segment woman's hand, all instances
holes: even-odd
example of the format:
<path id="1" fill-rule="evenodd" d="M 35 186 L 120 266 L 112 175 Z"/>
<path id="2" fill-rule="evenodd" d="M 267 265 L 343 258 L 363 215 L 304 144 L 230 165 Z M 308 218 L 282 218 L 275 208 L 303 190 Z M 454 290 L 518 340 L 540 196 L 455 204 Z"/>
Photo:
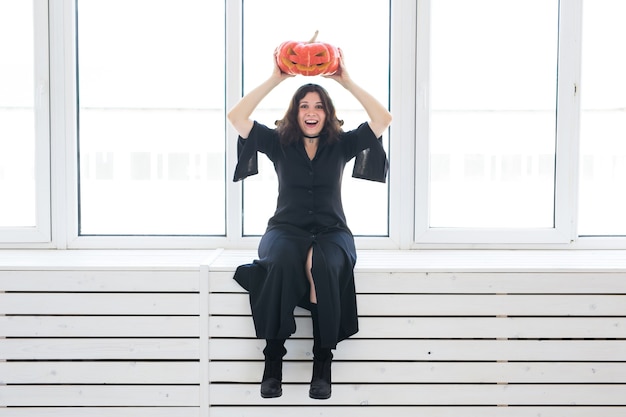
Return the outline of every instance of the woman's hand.
<path id="1" fill-rule="evenodd" d="M 275 79 L 279 82 L 281 82 L 288 78 L 294 77 L 294 75 L 285 73 L 282 71 L 278 65 L 279 52 L 278 47 L 274 52 L 273 60 L 274 66 L 271 78 Z"/>
<path id="2" fill-rule="evenodd" d="M 343 86 L 347 88 L 347 85 L 352 81 L 346 68 L 342 50 L 338 47 L 340 53 L 339 60 L 339 65 L 338 69 L 334 74 L 330 75 L 323 75 L 323 77 L 332 79 L 336 81 Z"/>
<path id="3" fill-rule="evenodd" d="M 387 108 L 383 105 L 374 97 L 354 82 L 350 77 L 347 71 L 343 57 L 343 53 L 340 49 L 340 63 L 338 71 L 335 74 L 324 77 L 333 79 L 343 86 L 347 90 L 359 101 L 370 117 L 369 125 L 376 137 L 382 135 L 392 121 L 392 117 Z"/>
<path id="4" fill-rule="evenodd" d="M 227 115 L 228 119 L 234 128 L 242 138 L 247 138 L 254 124 L 251 115 L 261 101 L 279 84 L 286 79 L 294 76 L 282 72 L 278 66 L 275 52 L 273 57 L 274 67 L 271 76 L 261 84 L 249 92 L 239 100 L 237 104 L 231 108 Z"/>

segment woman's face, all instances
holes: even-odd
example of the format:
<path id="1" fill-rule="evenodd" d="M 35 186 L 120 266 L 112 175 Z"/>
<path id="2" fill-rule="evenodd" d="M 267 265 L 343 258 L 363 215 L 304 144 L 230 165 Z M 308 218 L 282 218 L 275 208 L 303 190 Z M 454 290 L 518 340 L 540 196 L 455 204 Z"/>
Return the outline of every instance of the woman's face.
<path id="1" fill-rule="evenodd" d="M 318 93 L 316 92 L 309 92 L 299 101 L 298 119 L 298 123 L 305 136 L 318 136 L 323 129 L 326 117 L 325 109 Z"/>

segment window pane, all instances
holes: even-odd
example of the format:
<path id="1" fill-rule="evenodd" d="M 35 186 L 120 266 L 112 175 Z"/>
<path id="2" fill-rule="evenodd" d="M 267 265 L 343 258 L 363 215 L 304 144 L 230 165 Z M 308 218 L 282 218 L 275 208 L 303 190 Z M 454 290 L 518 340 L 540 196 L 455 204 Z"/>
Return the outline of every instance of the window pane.
<path id="1" fill-rule="evenodd" d="M 35 151 L 34 54 L 33 1 L 3 0 L 0 4 L 0 54 L 2 63 L 0 65 L 0 195 L 2 199 L 0 206 L 0 227 L 36 227 Z"/>
<path id="2" fill-rule="evenodd" d="M 389 0 L 368 1 L 366 7 L 359 8 L 358 19 L 345 17 L 355 16 L 354 2 L 339 2 L 335 0 L 318 0 L 312 8 L 290 0 L 245 0 L 244 5 L 244 92 L 249 91 L 268 78 L 272 70 L 274 49 L 281 43 L 288 40 L 307 41 L 319 29 L 318 41 L 330 43 L 341 48 L 351 77 L 383 103 L 388 103 L 389 93 Z M 388 185 L 351 178 L 352 164 L 346 166 L 343 182 L 343 204 L 349 226 L 355 235 L 384 236 L 388 234 Z M 358 102 L 336 82 L 319 76 L 311 77 L 297 76 L 285 81 L 268 95 L 253 114 L 253 118 L 270 127 L 274 127 L 274 122 L 283 117 L 292 96 L 298 87 L 309 82 L 320 84 L 327 89 L 336 107 L 338 118 L 344 120 L 343 130 L 349 130 L 368 120 L 367 115 Z M 248 178 L 244 182 L 243 230 L 245 235 L 261 235 L 276 207 L 277 181 L 272 164 L 264 155 L 259 156 L 259 174 Z"/>
<path id="3" fill-rule="evenodd" d="M 430 171 L 430 227 L 505 228 L 552 228 L 554 213 L 555 140 L 558 25 L 558 0 L 438 0 L 432 2 L 431 10 Z"/>
<path id="4" fill-rule="evenodd" d="M 584 2 L 583 13 L 582 71 L 580 142 L 581 146 L 579 208 L 579 235 L 626 235 L 626 200 L 623 193 L 626 188 L 626 78 L 626 57 L 623 51 L 623 42 L 626 37 L 626 28 L 623 23 L 626 18 L 626 3 L 622 0 L 596 0 Z"/>
<path id="5" fill-rule="evenodd" d="M 224 2 L 208 0 L 78 0 L 79 148 L 80 172 L 80 233 L 103 235 L 223 235 L 225 231 L 224 104 Z"/>

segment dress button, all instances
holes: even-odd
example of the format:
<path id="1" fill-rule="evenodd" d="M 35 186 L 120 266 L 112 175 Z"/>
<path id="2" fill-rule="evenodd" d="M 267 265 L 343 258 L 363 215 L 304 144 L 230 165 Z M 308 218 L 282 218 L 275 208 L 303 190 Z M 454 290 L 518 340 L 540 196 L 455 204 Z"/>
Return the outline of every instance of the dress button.
<path id="1" fill-rule="evenodd" d="M 309 189 L 308 192 L 308 194 L 313 194 L 313 190 Z"/>
<path id="2" fill-rule="evenodd" d="M 313 213 L 313 210 L 309 210 L 308 213 L 310 215 L 314 214 Z"/>

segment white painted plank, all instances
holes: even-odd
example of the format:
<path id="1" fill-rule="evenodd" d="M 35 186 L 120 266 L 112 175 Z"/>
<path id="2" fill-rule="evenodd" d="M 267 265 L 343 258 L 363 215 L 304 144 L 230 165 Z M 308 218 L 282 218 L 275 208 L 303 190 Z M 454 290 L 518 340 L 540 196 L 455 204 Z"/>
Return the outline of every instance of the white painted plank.
<path id="1" fill-rule="evenodd" d="M 233 271 L 239 265 L 253 262 L 253 260 L 258 259 L 257 250 L 240 250 L 230 249 L 222 251 L 218 257 L 209 265 L 210 271 Z"/>
<path id="2" fill-rule="evenodd" d="M 387 272 L 359 272 L 355 277 L 357 291 L 363 293 L 436 293 L 498 294 L 502 293 L 519 294 L 591 294 L 626 293 L 626 273 L 615 272 L 611 273 L 550 273 L 546 272 L 520 273 L 485 272 L 481 273 L 461 272 L 452 273 L 408 272 L 391 273 Z"/>
<path id="3" fill-rule="evenodd" d="M 352 338 L 390 338 L 395 339 L 418 338 L 518 338 L 527 339 L 582 338 L 626 338 L 626 318 L 616 317 L 595 317 L 591 318 L 571 317 L 561 318 L 539 317 L 526 318 L 496 317 L 381 317 L 359 317 L 359 332 Z M 212 316 L 210 323 L 210 337 L 238 337 L 247 338 L 256 337 L 252 318 L 248 316 Z M 295 318 L 297 329 L 294 338 L 310 338 L 312 334 L 311 318 L 307 316 Z"/>
<path id="4" fill-rule="evenodd" d="M 25 292 L 32 291 L 67 292 L 199 292 L 199 272 L 182 270 L 154 270 L 150 271 L 138 270 L 121 270 L 117 271 L 103 270 L 68 270 L 14 271 L 0 271 L 0 288 L 9 291 Z"/>
<path id="5" fill-rule="evenodd" d="M 626 271 L 626 251 L 621 250 L 480 250 L 362 250 L 358 251 L 357 269 L 361 271 L 428 272 L 622 272 Z"/>
<path id="6" fill-rule="evenodd" d="M 392 339 L 366 340 L 348 339 L 339 344 L 335 354 L 336 360 L 413 361 L 496 361 L 500 360 L 519 361 L 626 361 L 626 340 L 620 340 L 436 340 L 408 340 Z M 258 360 L 263 358 L 262 352 L 264 341 L 256 339 L 211 339 L 210 356 L 214 360 L 238 360 L 243 359 Z M 292 360 L 305 360 L 311 357 L 311 340 L 289 339 L 286 344 L 288 351 L 286 358 Z"/>
<path id="7" fill-rule="evenodd" d="M 382 315 L 403 316 L 492 316 L 498 315 L 521 316 L 626 316 L 626 295 L 497 295 L 459 294 L 451 295 L 429 294 L 357 294 L 359 314 L 363 316 L 378 316 Z M 210 300 L 210 314 L 233 315 L 250 314 L 249 297 L 245 294 L 212 294 Z"/>
<path id="8" fill-rule="evenodd" d="M 0 314 L 47 315 L 182 315 L 199 315 L 199 301 L 198 294 L 145 294 L 125 293 L 121 294 L 93 293 L 0 293 Z"/>
<path id="9" fill-rule="evenodd" d="M 175 361 L 171 362 L 162 361 L 156 362 L 125 362 L 55 361 L 50 362 L 44 361 L 24 362 L 16 361 L 14 362 L 0 362 L 0 384 L 196 384 L 200 383 L 198 362 Z"/>
<path id="10" fill-rule="evenodd" d="M 520 294 L 626 294 L 626 272 L 603 273 L 599 272 L 587 273 L 550 273 L 546 272 L 526 273 L 508 273 L 496 272 L 472 273 L 384 272 L 384 265 L 381 265 L 382 272 L 355 272 L 355 278 L 357 293 L 380 293 L 465 294 L 499 294 L 503 293 Z M 226 292 L 246 292 L 233 279 L 234 267 L 232 271 L 210 271 L 210 291 L 215 293 Z"/>
<path id="11" fill-rule="evenodd" d="M 226 271 L 214 271 L 210 267 L 208 272 L 209 276 L 208 281 L 209 285 L 208 288 L 210 293 L 219 293 L 224 292 L 228 293 L 233 292 L 246 292 L 238 283 L 236 283 L 233 279 L 235 269 L 230 270 Z"/>
<path id="12" fill-rule="evenodd" d="M 49 339 L 0 339 L 0 358 L 7 360 L 138 360 L 197 360 L 199 356 L 199 342 L 197 338 L 184 339 L 180 338 L 156 339 L 74 339 L 70 338 L 58 339 L 51 338 Z"/>
<path id="13" fill-rule="evenodd" d="M 358 250 L 357 271 L 378 271 L 403 272 L 407 271 L 444 272 L 465 272 L 469 271 L 484 272 L 614 272 L 626 272 L 626 251 L 622 250 Z M 215 250 L 5 250 L 0 253 L 0 270 L 75 270 L 79 269 L 144 270 L 195 270 L 215 253 Z M 250 262 L 257 257 L 255 250 L 225 250 L 210 264 L 211 270 L 233 270 L 237 265 Z"/>
<path id="14" fill-rule="evenodd" d="M 384 303 L 383 312 L 390 315 L 424 315 L 428 316 L 447 315 L 498 315 L 521 316 L 568 316 L 572 315 L 591 316 L 626 316 L 626 296 L 602 295 L 481 295 L 474 294 L 462 295 L 440 295 L 436 294 L 422 295 L 383 295 L 361 294 L 358 298 L 359 311 L 361 315 L 379 315 L 381 311 L 380 304 Z"/>
<path id="15" fill-rule="evenodd" d="M 580 362 L 567 363 L 550 362 L 381 362 L 334 361 L 332 365 L 332 380 L 337 383 L 515 383 L 626 383 L 626 363 Z M 230 382 L 259 383 L 265 364 L 261 361 L 212 361 L 211 366 L 211 382 Z M 288 383 L 307 383 L 311 380 L 312 360 L 303 361 L 285 361 L 283 365 L 283 382 Z"/>
<path id="16" fill-rule="evenodd" d="M 63 407 L 59 408 L 49 407 L 40 407 L 34 408 L 25 407 L 21 408 L 0 408 L 0 417 L 102 417 L 200 417 L 200 413 L 198 407 Z M 600 414 L 598 417 L 607 417 Z"/>
<path id="17" fill-rule="evenodd" d="M 177 406 L 198 407 L 199 386 L 169 386 L 165 385 L 145 386 L 117 386 L 103 385 L 95 386 L 85 385 L 81 386 L 45 385 L 30 386 L 26 385 L 16 385 L 12 386 L 0 386 L 0 398 L 3 404 L 8 407 L 37 406 L 41 407 L 82 406 L 148 406 L 152 407 L 163 406 Z"/>
<path id="18" fill-rule="evenodd" d="M 430 291 L 416 291 L 420 292 L 441 293 L 486 293 L 539 294 L 626 294 L 626 272 L 604 272 L 594 271 L 592 272 L 569 272 L 565 273 L 553 272 L 511 273 L 494 272 L 490 273 L 473 273 L 469 272 L 449 273 L 430 273 L 418 284 L 427 287 Z M 381 277 L 370 276 L 370 280 L 362 280 L 374 287 L 380 284 Z M 404 273 L 406 280 L 410 280 L 412 273 Z"/>
<path id="19" fill-rule="evenodd" d="M 568 317 L 562 318 L 540 317 L 492 317 L 488 318 L 474 317 L 433 317 L 425 318 L 371 317 L 364 317 L 359 320 L 360 330 L 357 337 L 386 338 L 498 338 L 525 339 L 594 338 L 626 338 L 626 318 L 616 317 Z"/>
<path id="20" fill-rule="evenodd" d="M 211 407 L 211 417 L 342 417 L 350 416 L 367 417 L 379 417 L 383 416 L 398 417 L 525 417 L 622 417 L 626 414 L 626 407 L 580 407 L 570 406 L 560 407 L 556 406 L 534 407 L 486 407 L 474 406 L 470 407 L 456 406 L 438 406 L 434 407 L 422 406 L 400 406 L 378 407 L 356 406 L 326 406 L 322 404 L 313 404 L 305 407 L 285 406 L 262 405 L 264 406 L 237 407 Z M 26 417 L 20 415 L 8 417 Z M 270 399 L 269 404 L 274 404 Z"/>
<path id="21" fill-rule="evenodd" d="M 0 335 L 8 337 L 199 337 L 199 316 L 193 316 L 48 316 L 0 316 Z"/>
<path id="22" fill-rule="evenodd" d="M 492 384 L 484 385 L 462 384 L 425 384 L 421 385 L 377 384 L 356 385 L 348 384 L 333 384 L 331 398 L 325 401 L 325 405 L 379 406 L 392 405 L 440 405 L 444 406 L 457 405 L 566 405 L 626 405 L 626 385 L 502 385 Z M 269 402 L 259 397 L 259 384 L 211 384 L 211 396 L 214 405 L 260 405 Z M 273 405 L 298 405 L 307 406 L 319 404 L 319 400 L 313 400 L 308 397 L 309 384 L 288 385 L 284 383 L 282 397 L 271 400 Z"/>
<path id="23" fill-rule="evenodd" d="M 356 272 L 522 272 L 626 272 L 626 251 L 621 250 L 456 250 L 359 250 Z M 210 266 L 212 271 L 233 271 L 237 265 L 251 262 L 258 257 L 255 250 L 224 250 Z"/>
<path id="24" fill-rule="evenodd" d="M 124 270 L 144 270 L 148 271 L 161 270 L 198 271 L 200 266 L 218 250 L 90 250 L 0 250 L 0 270 L 16 271 L 23 270 L 109 270 L 113 271 Z"/>

